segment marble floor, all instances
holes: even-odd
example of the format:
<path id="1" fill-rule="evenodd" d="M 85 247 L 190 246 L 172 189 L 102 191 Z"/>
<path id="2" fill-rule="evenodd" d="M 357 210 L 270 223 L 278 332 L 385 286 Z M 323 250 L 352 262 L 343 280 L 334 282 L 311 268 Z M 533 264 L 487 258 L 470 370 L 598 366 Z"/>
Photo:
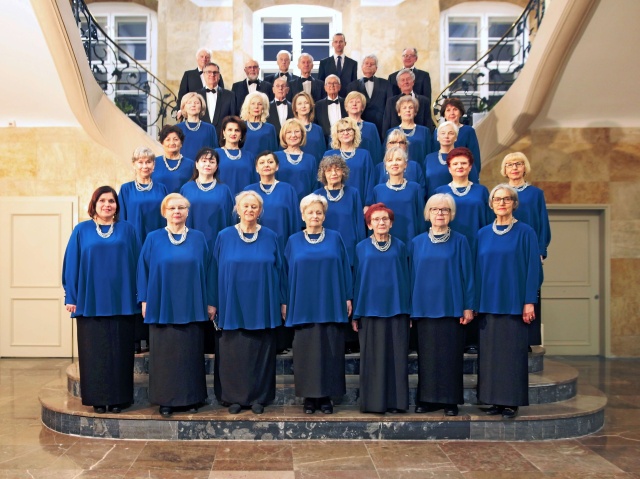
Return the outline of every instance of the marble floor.
<path id="1" fill-rule="evenodd" d="M 523 479 L 551 478 L 556 479 L 640 479 L 640 360 L 607 360 L 590 357 L 553 357 L 576 368 L 580 371 L 579 384 L 596 386 L 609 396 L 604 429 L 593 435 L 577 439 L 542 442 L 405 441 L 306 441 L 242 442 L 220 441 L 178 443 L 172 442 L 101 440 L 67 436 L 52 432 L 41 425 L 38 391 L 44 384 L 64 376 L 70 361 L 61 359 L 0 359 L 0 478 L 61 479 L 65 478 L 125 479 L 295 479 L 327 478 L 344 479 L 406 479 L 421 478 L 498 479 L 514 478 Z"/>

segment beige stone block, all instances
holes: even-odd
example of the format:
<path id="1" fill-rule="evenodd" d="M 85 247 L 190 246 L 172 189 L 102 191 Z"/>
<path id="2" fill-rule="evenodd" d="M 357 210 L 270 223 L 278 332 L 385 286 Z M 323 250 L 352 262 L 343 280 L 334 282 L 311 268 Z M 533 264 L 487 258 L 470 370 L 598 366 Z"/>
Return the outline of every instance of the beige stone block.
<path id="1" fill-rule="evenodd" d="M 565 151 L 549 148 L 534 141 L 531 151 L 531 157 L 535 159 L 532 167 L 537 181 L 562 182 L 567 182 L 571 181 L 572 156 Z"/>
<path id="2" fill-rule="evenodd" d="M 610 263 L 611 275 L 611 298 L 625 298 L 630 292 L 635 293 L 640 285 L 640 259 L 632 259 L 612 258 Z"/>
<path id="3" fill-rule="evenodd" d="M 640 258 L 640 220 L 630 220 L 626 221 L 611 221 L 611 256 L 614 258 Z"/>
<path id="4" fill-rule="evenodd" d="M 610 182 L 610 188 L 611 216 L 611 220 L 636 220 L 640 219 L 640 188 L 637 182 L 627 181 L 621 182 Z"/>
<path id="5" fill-rule="evenodd" d="M 576 151 L 571 154 L 571 181 L 595 181 L 608 182 L 610 178 L 610 149 L 605 145 L 589 145 L 593 148 Z"/>
<path id="6" fill-rule="evenodd" d="M 40 180 L 55 180 L 63 182 L 69 182 L 74 176 L 76 169 L 76 144 L 69 142 L 55 142 L 39 141 L 37 145 L 37 170 L 34 175 Z"/>
<path id="7" fill-rule="evenodd" d="M 609 204 L 609 182 L 603 181 L 573 181 L 571 187 L 571 203 L 578 204 Z"/>
<path id="8" fill-rule="evenodd" d="M 640 128 L 635 128 L 630 127 L 626 128 L 611 128 L 610 139 L 611 143 L 618 145 L 625 144 L 640 144 Z"/>
<path id="9" fill-rule="evenodd" d="M 640 335 L 640 321 L 638 321 L 638 312 L 640 309 L 640 299 L 630 291 L 625 297 L 619 298 L 612 298 L 610 303 L 611 307 L 611 336 Z"/>
<path id="10" fill-rule="evenodd" d="M 610 153 L 610 181 L 640 181 L 640 142 L 638 143 L 616 144 Z"/>
<path id="11" fill-rule="evenodd" d="M 176 21 L 173 19 L 167 24 L 166 39 L 169 57 L 165 66 L 167 79 L 179 81 L 185 71 L 196 67 L 195 53 L 201 45 L 199 43 L 200 22 L 197 21 L 197 17 L 193 17 L 186 21 Z"/>
<path id="12" fill-rule="evenodd" d="M 571 204 L 571 192 L 572 186 L 570 182 L 546 181 L 540 181 L 535 183 L 535 185 L 543 190 L 545 194 L 546 204 Z"/>
<path id="13" fill-rule="evenodd" d="M 0 177 L 13 177 L 26 178 L 33 177 L 37 169 L 36 150 L 36 142 L 30 139 L 33 135 L 28 135 L 29 138 L 25 138 L 20 141 L 15 141 L 7 140 L 3 145 L 3 151 L 0 155 Z"/>
<path id="14" fill-rule="evenodd" d="M 623 336 L 611 336 L 611 351 L 612 355 L 620 357 L 640 357 L 640 335 L 627 335 Z"/>
<path id="15" fill-rule="evenodd" d="M 233 48 L 233 23 L 228 21 L 212 21 L 210 22 L 200 22 L 199 29 L 199 44 L 204 46 L 216 52 L 225 51 L 231 51 Z"/>

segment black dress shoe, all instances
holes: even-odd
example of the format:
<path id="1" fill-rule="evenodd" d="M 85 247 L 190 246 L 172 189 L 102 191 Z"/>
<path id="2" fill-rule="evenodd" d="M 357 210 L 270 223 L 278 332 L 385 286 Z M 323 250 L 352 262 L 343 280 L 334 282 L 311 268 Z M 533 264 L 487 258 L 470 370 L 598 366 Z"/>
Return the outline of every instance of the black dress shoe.
<path id="1" fill-rule="evenodd" d="M 415 410 L 416 413 L 425 413 L 434 412 L 438 410 L 443 408 L 443 406 L 438 403 L 421 402 L 416 405 Z"/>
<path id="2" fill-rule="evenodd" d="M 311 414 L 315 413 L 316 409 L 316 402 L 314 398 L 305 398 L 304 401 L 303 406 L 303 410 L 305 414 Z"/>
<path id="3" fill-rule="evenodd" d="M 494 405 L 485 410 L 485 414 L 488 415 L 498 415 L 503 413 L 504 407 L 498 405 Z"/>
<path id="4" fill-rule="evenodd" d="M 457 416 L 459 412 L 458 406 L 454 404 L 452 405 L 448 405 L 444 407 L 444 412 L 445 416 Z"/>
<path id="5" fill-rule="evenodd" d="M 94 412 L 98 414 L 104 414 L 107 410 L 106 406 L 93 406 Z"/>
<path id="6" fill-rule="evenodd" d="M 464 349 L 464 353 L 469 354 L 476 354 L 476 356 L 479 352 L 478 347 L 474 345 L 470 346 L 469 346 Z"/>
<path id="7" fill-rule="evenodd" d="M 327 414 L 332 414 L 333 412 L 333 407 L 330 397 L 325 397 L 327 398 L 322 398 L 320 404 L 320 409 L 322 413 Z"/>
<path id="8" fill-rule="evenodd" d="M 231 414 L 239 414 L 242 408 L 240 404 L 234 403 L 229 406 L 228 411 Z"/>
<path id="9" fill-rule="evenodd" d="M 173 412 L 173 408 L 168 406 L 160 406 L 159 409 L 159 413 L 164 417 L 169 417 L 171 416 Z"/>
<path id="10" fill-rule="evenodd" d="M 254 414 L 262 414 L 264 411 L 264 407 L 262 404 L 256 403 L 251 406 L 251 409 Z"/>
<path id="11" fill-rule="evenodd" d="M 503 418 L 509 419 L 513 419 L 517 416 L 518 412 L 518 407 L 504 407 L 502 413 Z"/>
<path id="12" fill-rule="evenodd" d="M 121 413 L 122 409 L 123 408 L 119 405 L 112 405 L 114 406 L 110 406 L 109 409 L 111 412 L 116 413 L 116 414 Z"/>

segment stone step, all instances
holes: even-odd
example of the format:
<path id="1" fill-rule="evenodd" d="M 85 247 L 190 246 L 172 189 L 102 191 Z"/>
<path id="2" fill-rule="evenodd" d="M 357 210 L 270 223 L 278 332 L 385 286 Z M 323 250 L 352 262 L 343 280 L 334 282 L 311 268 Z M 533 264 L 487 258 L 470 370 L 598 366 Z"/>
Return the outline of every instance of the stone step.
<path id="1" fill-rule="evenodd" d="M 575 396 L 578 373 L 575 368 L 553 361 L 546 361 L 544 371 L 529 374 L 529 404 L 538 404 L 549 403 L 566 400 Z M 283 405 L 302 404 L 302 399 L 295 396 L 293 375 L 281 374 L 276 377 L 276 394 L 275 405 Z M 357 405 L 359 396 L 359 376 L 351 374 L 346 375 L 347 391 L 342 398 L 334 398 L 335 404 L 350 405 Z M 148 374 L 135 374 L 134 379 L 134 403 L 139 404 L 144 404 L 148 402 Z M 476 388 L 477 384 L 477 374 L 465 374 L 464 379 L 464 398 L 466 404 L 477 404 Z M 69 393 L 76 397 L 81 397 L 78 363 L 73 363 L 67 368 L 68 388 Z M 417 375 L 412 373 L 409 377 L 410 397 L 410 405 L 415 404 L 415 399 L 417 383 Z M 207 375 L 208 401 L 212 404 L 217 404 L 213 390 L 213 375 Z"/>

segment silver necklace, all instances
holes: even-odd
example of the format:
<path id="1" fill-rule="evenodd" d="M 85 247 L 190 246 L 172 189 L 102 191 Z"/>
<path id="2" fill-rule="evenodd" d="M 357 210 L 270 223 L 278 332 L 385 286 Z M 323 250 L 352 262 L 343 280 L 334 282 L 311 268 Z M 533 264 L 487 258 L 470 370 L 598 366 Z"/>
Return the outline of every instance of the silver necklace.
<path id="1" fill-rule="evenodd" d="M 302 161 L 303 156 L 303 152 L 299 153 L 299 156 L 297 160 L 294 160 L 291 155 L 287 150 L 284 150 L 284 152 L 288 162 L 293 165 L 297 165 L 298 164 Z"/>
<path id="2" fill-rule="evenodd" d="M 525 190 L 530 184 L 527 182 L 523 183 L 525 184 L 519 186 L 515 186 L 513 187 L 517 192 L 521 192 Z"/>
<path id="3" fill-rule="evenodd" d="M 464 196 L 468 194 L 473 184 L 473 182 L 469 181 L 468 184 L 462 192 L 458 191 L 458 187 L 456 187 L 451 181 L 448 185 L 452 191 L 453 194 L 460 197 Z"/>
<path id="4" fill-rule="evenodd" d="M 307 132 L 311 132 L 312 128 L 312 123 L 307 124 L 309 125 L 304 125 L 304 127 L 306 131 Z"/>
<path id="5" fill-rule="evenodd" d="M 343 185 L 340 189 L 339 193 L 334 197 L 332 197 L 330 191 L 328 187 L 325 187 L 326 192 L 328 201 L 333 202 L 337 202 L 341 200 L 344 194 L 344 187 Z"/>
<path id="6" fill-rule="evenodd" d="M 151 179 L 149 184 L 145 186 L 137 181 L 137 178 L 135 181 L 135 187 L 137 191 L 143 192 L 152 190 L 153 186 L 153 182 Z"/>
<path id="7" fill-rule="evenodd" d="M 247 121 L 246 123 L 248 128 L 253 131 L 257 131 L 261 129 L 263 125 L 263 123 L 262 122 L 258 122 L 257 121 L 258 125 L 257 127 L 254 127 L 250 121 Z"/>
<path id="8" fill-rule="evenodd" d="M 403 179 L 403 181 L 401 185 L 396 187 L 391 184 L 391 180 L 389 178 L 386 183 L 387 188 L 391 189 L 393 191 L 401 191 L 405 189 L 408 183 L 407 179 Z"/>
<path id="9" fill-rule="evenodd" d="M 390 234 L 387 242 L 382 243 L 382 245 L 378 244 L 378 243 L 375 238 L 375 235 L 372 234 L 370 237 L 373 245 L 376 249 L 382 252 L 386 252 L 390 247 L 391 246 L 392 238 Z"/>
<path id="10" fill-rule="evenodd" d="M 447 164 L 446 159 L 443 159 L 442 154 L 441 152 L 438 152 L 438 159 L 440 164 L 444 166 L 448 165 Z"/>
<path id="11" fill-rule="evenodd" d="M 451 235 L 451 229 L 447 227 L 447 231 L 442 235 L 438 235 L 438 237 L 436 237 L 432 230 L 432 228 L 430 228 L 428 234 L 429 237 L 432 243 L 443 243 L 448 241 Z"/>
<path id="12" fill-rule="evenodd" d="M 180 154 L 178 159 L 177 160 L 178 162 L 176 166 L 172 168 L 169 165 L 166 156 L 163 156 L 163 160 L 168 171 L 174 171 L 178 169 L 181 163 L 183 156 L 184 155 Z"/>
<path id="13" fill-rule="evenodd" d="M 167 231 L 169 240 L 173 245 L 178 245 L 182 244 L 186 240 L 188 231 L 189 231 L 187 227 L 185 226 L 183 231 L 181 234 L 180 238 L 181 239 L 175 240 L 172 233 L 167 226 L 165 229 Z"/>
<path id="14" fill-rule="evenodd" d="M 414 124 L 414 126 L 410 131 L 410 133 L 406 133 L 408 132 L 403 128 L 401 128 L 405 134 L 406 137 L 410 137 L 414 136 L 415 132 L 416 132 L 417 124 Z"/>
<path id="15" fill-rule="evenodd" d="M 226 156 L 231 160 L 237 160 L 241 158 L 242 154 L 241 148 L 240 150 L 238 147 L 238 154 L 236 155 L 235 156 L 230 154 L 228 149 L 225 147 L 222 148 L 225 153 Z"/>
<path id="16" fill-rule="evenodd" d="M 198 131 L 202 123 L 201 121 L 197 121 L 196 124 L 196 126 L 192 128 L 192 127 L 189 126 L 189 122 L 185 120 L 185 125 L 189 131 L 195 132 Z"/>
<path id="17" fill-rule="evenodd" d="M 323 227 L 322 230 L 318 238 L 314 240 L 310 238 L 308 233 L 306 229 L 304 231 L 304 235 L 307 242 L 311 244 L 316 244 L 320 243 L 324 240 L 325 236 L 325 230 Z"/>
<path id="18" fill-rule="evenodd" d="M 274 190 L 276 186 L 279 181 L 277 180 L 276 179 L 268 190 L 262 182 L 259 182 L 259 186 L 262 191 L 267 195 L 270 195 Z"/>
<path id="19" fill-rule="evenodd" d="M 356 152 L 356 150 L 355 150 L 352 152 L 347 152 L 341 149 L 340 148 L 340 152 L 341 156 L 345 161 L 350 159 L 353 158 Z"/>
<path id="20" fill-rule="evenodd" d="M 252 243 L 256 241 L 258 237 L 258 233 L 261 228 L 260 224 L 256 226 L 256 232 L 254 233 L 252 238 L 246 238 L 240 226 L 240 224 L 236 224 L 235 227 L 241 240 L 246 243 Z"/>
<path id="21" fill-rule="evenodd" d="M 358 121 L 360 122 L 356 122 L 359 129 L 362 131 L 364 125 L 364 121 Z"/>
<path id="22" fill-rule="evenodd" d="M 214 178 L 210 186 L 206 187 L 205 188 L 198 178 L 195 181 L 197 186 L 201 191 L 206 192 L 213 190 L 216 186 L 217 182 L 218 181 Z"/>
<path id="23" fill-rule="evenodd" d="M 504 235 L 509 232 L 512 228 L 513 226 L 518 220 L 513 217 L 512 217 L 509 224 L 506 229 L 500 231 L 497 227 L 497 219 L 493 221 L 492 228 L 493 232 L 498 235 Z"/>
<path id="24" fill-rule="evenodd" d="M 94 223 L 96 224 L 96 230 L 98 235 L 102 238 L 109 238 L 112 234 L 114 230 L 114 224 L 116 223 L 112 223 L 107 231 L 104 234 L 100 228 L 100 225 L 94 219 Z"/>

